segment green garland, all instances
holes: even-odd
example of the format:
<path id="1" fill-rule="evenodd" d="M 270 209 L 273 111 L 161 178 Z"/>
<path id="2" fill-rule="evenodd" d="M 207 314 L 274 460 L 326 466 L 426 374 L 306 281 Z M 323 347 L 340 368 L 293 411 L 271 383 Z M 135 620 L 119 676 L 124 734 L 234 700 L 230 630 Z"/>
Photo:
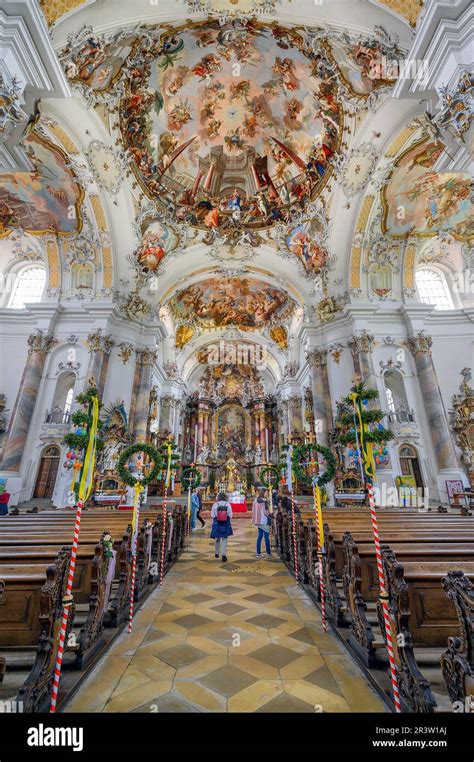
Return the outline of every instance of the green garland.
<path id="1" fill-rule="evenodd" d="M 138 480 L 142 487 L 158 479 L 158 477 L 163 466 L 162 457 L 155 447 L 146 443 L 136 443 L 125 448 L 120 455 L 116 467 L 116 471 L 121 480 L 129 486 L 134 487 L 137 481 L 126 467 L 126 464 L 131 456 L 137 453 L 141 452 L 147 455 L 154 463 L 153 467 L 147 475 Z"/>
<path id="2" fill-rule="evenodd" d="M 320 453 L 326 461 L 326 469 L 324 473 L 316 477 L 316 484 L 320 487 L 333 480 L 336 472 L 337 462 L 335 456 L 329 448 L 318 444 L 303 444 L 294 446 L 292 454 L 292 464 L 293 470 L 298 480 L 305 482 L 312 481 L 313 477 L 309 477 L 304 469 L 302 468 L 301 463 L 310 458 L 316 453 Z"/>
<path id="3" fill-rule="evenodd" d="M 185 490 L 192 489 L 196 489 L 200 485 L 202 477 L 200 472 L 196 467 L 191 466 L 183 468 L 181 475 L 181 484 Z"/>
<path id="4" fill-rule="evenodd" d="M 278 485 L 280 478 L 280 472 L 278 468 L 274 466 L 267 466 L 262 469 L 259 473 L 259 478 L 262 484 L 268 489 Z M 266 480 L 266 476 L 272 474 L 273 474 L 275 478 L 275 482 L 271 482 L 270 479 Z"/>

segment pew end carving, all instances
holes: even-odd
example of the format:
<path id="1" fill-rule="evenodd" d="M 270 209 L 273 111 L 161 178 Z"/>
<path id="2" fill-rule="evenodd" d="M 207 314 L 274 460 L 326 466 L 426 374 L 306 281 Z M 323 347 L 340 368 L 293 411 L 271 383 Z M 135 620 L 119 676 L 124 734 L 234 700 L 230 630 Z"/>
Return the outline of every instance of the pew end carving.
<path id="1" fill-rule="evenodd" d="M 448 647 L 441 657 L 441 668 L 451 702 L 460 702 L 465 706 L 469 703 L 470 711 L 474 711 L 474 657 L 473 640 L 474 590 L 472 584 L 462 571 L 449 571 L 442 581 L 444 591 L 455 607 L 459 623 L 459 635 L 448 638 Z"/>

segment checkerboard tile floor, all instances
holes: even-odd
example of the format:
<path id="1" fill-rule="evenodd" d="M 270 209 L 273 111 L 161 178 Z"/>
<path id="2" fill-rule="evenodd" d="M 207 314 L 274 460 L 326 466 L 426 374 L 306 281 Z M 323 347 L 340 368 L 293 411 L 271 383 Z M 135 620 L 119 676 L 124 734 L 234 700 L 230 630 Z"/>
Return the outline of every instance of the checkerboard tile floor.
<path id="1" fill-rule="evenodd" d="M 320 615 L 303 591 L 297 588 L 291 576 L 279 559 L 261 560 L 255 558 L 255 529 L 246 524 L 234 522 L 234 536 L 229 539 L 227 564 L 214 558 L 214 543 L 209 538 L 209 526 L 194 532 L 189 550 L 184 553 L 165 578 L 162 589 L 155 591 L 135 617 L 133 633 L 120 636 L 65 710 L 71 712 L 322 712 L 385 711 L 383 704 L 369 686 L 359 669 L 332 635 L 323 633 Z"/>

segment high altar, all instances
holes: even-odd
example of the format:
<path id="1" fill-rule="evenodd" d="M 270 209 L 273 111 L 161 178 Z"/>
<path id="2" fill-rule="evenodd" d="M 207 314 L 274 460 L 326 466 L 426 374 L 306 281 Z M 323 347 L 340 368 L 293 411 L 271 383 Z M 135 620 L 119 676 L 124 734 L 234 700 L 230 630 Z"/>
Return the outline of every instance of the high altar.
<path id="1" fill-rule="evenodd" d="M 206 484 L 214 491 L 221 490 L 238 495 L 246 491 L 252 483 L 258 480 L 258 474 L 264 464 L 271 462 L 277 448 L 278 424 L 274 399 L 267 396 L 258 372 L 254 366 L 230 364 L 207 368 L 200 382 L 199 390 L 188 398 L 185 432 L 185 456 L 188 461 L 197 463 Z"/>

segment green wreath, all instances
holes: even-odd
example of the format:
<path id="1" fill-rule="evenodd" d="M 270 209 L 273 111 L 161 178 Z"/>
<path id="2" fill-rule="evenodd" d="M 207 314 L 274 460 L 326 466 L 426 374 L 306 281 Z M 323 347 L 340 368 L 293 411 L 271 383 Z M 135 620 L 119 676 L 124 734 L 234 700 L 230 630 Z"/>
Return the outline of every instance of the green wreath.
<path id="1" fill-rule="evenodd" d="M 157 449 L 151 445 L 146 443 L 136 443 L 125 448 L 120 455 L 116 468 L 116 472 L 122 481 L 133 488 L 138 481 L 143 486 L 157 480 L 163 465 L 161 456 Z M 154 464 L 148 475 L 137 481 L 125 466 L 131 456 L 142 451 L 152 460 Z"/>
<path id="2" fill-rule="evenodd" d="M 190 466 L 183 468 L 181 475 L 181 484 L 185 490 L 197 488 L 200 484 L 202 479 L 200 471 L 196 467 Z"/>
<path id="3" fill-rule="evenodd" d="M 292 454 L 292 465 L 295 475 L 299 480 L 307 483 L 313 480 L 313 476 L 309 477 L 305 470 L 302 468 L 301 464 L 315 453 L 320 453 L 326 461 L 326 469 L 324 473 L 316 477 L 316 484 L 321 487 L 334 479 L 337 463 L 335 456 L 329 448 L 318 444 L 303 444 L 294 446 Z"/>
<path id="4" fill-rule="evenodd" d="M 259 473 L 259 478 L 265 488 L 269 489 L 273 487 L 279 483 L 280 477 L 280 472 L 278 468 L 274 466 L 269 466 L 263 468 Z M 271 482 L 270 479 L 266 479 L 267 475 L 271 475 L 269 474 L 273 474 L 275 478 L 275 482 Z"/>

